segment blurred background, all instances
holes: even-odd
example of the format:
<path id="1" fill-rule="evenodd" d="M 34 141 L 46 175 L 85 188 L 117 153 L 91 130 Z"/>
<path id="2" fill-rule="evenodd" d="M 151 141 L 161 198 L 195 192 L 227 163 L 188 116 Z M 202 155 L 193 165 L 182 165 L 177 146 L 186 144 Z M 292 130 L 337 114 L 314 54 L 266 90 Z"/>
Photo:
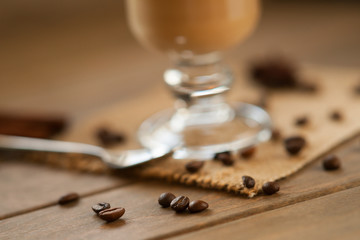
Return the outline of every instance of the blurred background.
<path id="1" fill-rule="evenodd" d="M 167 58 L 160 54 L 154 54 L 141 47 L 133 38 L 126 25 L 123 0 L 70 0 L 56 1 L 34 0 L 1 0 L 0 5 L 0 111 L 61 113 L 76 119 L 106 106 L 141 94 L 161 79 L 164 68 L 168 66 Z M 229 57 L 241 64 L 247 64 L 250 60 L 259 56 L 281 53 L 300 63 L 339 67 L 360 68 L 360 1 L 308 1 L 264 0 L 262 18 L 254 34 L 242 44 L 228 52 Z M 144 80 L 144 74 L 142 69 L 146 69 L 147 76 Z"/>

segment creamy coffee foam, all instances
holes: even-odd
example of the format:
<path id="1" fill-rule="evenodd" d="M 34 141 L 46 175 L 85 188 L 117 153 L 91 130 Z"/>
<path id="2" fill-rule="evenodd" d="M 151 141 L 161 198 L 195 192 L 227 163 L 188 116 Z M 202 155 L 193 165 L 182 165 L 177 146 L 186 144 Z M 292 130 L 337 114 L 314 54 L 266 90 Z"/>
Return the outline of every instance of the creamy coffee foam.
<path id="1" fill-rule="evenodd" d="M 129 24 L 136 38 L 147 47 L 154 48 L 164 51 L 175 51 L 180 53 L 186 51 L 191 51 L 197 54 L 202 54 L 225 49 L 234 45 L 249 35 L 254 28 L 259 15 L 259 11 L 258 0 L 127 0 L 127 11 Z"/>

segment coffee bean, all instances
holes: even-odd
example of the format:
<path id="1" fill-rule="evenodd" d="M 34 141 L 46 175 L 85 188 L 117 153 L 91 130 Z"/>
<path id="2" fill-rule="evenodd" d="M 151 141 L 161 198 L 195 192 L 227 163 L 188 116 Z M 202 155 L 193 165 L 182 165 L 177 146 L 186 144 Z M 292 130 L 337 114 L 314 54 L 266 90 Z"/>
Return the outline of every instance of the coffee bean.
<path id="1" fill-rule="evenodd" d="M 247 159 L 252 157 L 256 151 L 256 147 L 255 146 L 251 146 L 249 147 L 248 147 L 242 150 L 241 151 L 240 153 L 241 157 Z"/>
<path id="2" fill-rule="evenodd" d="M 307 117 L 305 116 L 304 116 L 297 118 L 295 121 L 295 125 L 298 126 L 303 126 L 307 125 L 309 121 Z"/>
<path id="3" fill-rule="evenodd" d="M 285 148 L 290 155 L 296 155 L 302 150 L 306 143 L 305 139 L 303 137 L 299 136 L 292 136 L 294 137 L 289 137 L 284 140 L 284 142 Z"/>
<path id="4" fill-rule="evenodd" d="M 251 73 L 253 81 L 254 81 L 266 87 L 273 88 L 293 88 L 297 86 L 298 80 L 296 74 L 296 67 L 293 63 L 288 60 L 281 57 L 274 57 L 254 62 L 250 69 Z"/>
<path id="5" fill-rule="evenodd" d="M 276 141 L 280 140 L 281 136 L 281 134 L 280 130 L 276 129 L 273 129 L 272 132 L 271 140 Z"/>
<path id="6" fill-rule="evenodd" d="M 338 111 L 334 111 L 330 114 L 330 118 L 335 121 L 341 121 L 343 117 L 342 118 L 342 114 Z"/>
<path id="7" fill-rule="evenodd" d="M 176 198 L 175 195 L 169 192 L 164 192 L 166 193 L 162 193 L 159 198 L 158 201 L 161 206 L 165 208 L 170 206 L 170 203 Z"/>
<path id="8" fill-rule="evenodd" d="M 243 184 L 245 187 L 250 189 L 254 187 L 255 185 L 255 181 L 252 177 L 248 176 L 242 176 Z"/>
<path id="9" fill-rule="evenodd" d="M 231 156 L 231 152 L 230 151 L 226 151 L 224 152 L 216 153 L 214 157 L 214 160 L 220 160 L 221 162 L 221 159 L 226 157 Z"/>
<path id="10" fill-rule="evenodd" d="M 98 214 L 100 212 L 106 209 L 109 209 L 111 207 L 110 204 L 105 202 L 100 202 L 102 203 L 97 203 L 97 204 L 92 206 L 92 210 L 96 213 Z"/>
<path id="11" fill-rule="evenodd" d="M 114 208 L 106 209 L 102 211 L 99 212 L 98 216 L 102 219 L 108 222 L 110 222 L 114 221 L 118 219 L 125 214 L 125 209 L 120 207 L 118 208 Z"/>
<path id="12" fill-rule="evenodd" d="M 188 197 L 183 196 L 179 196 L 172 200 L 172 201 L 170 205 L 172 209 L 176 211 L 176 212 L 180 212 L 185 211 L 188 206 L 190 201 Z"/>
<path id="13" fill-rule="evenodd" d="M 280 187 L 278 183 L 274 182 L 267 182 L 263 184 L 262 189 L 265 194 L 270 195 L 271 195 L 279 191 L 280 189 Z"/>
<path id="14" fill-rule="evenodd" d="M 203 161 L 190 161 L 192 162 L 188 162 L 185 166 L 186 170 L 191 173 L 194 173 L 198 171 L 203 167 L 204 163 Z"/>
<path id="15" fill-rule="evenodd" d="M 206 201 L 198 200 L 194 200 L 196 201 L 191 201 L 188 207 L 188 209 L 191 213 L 195 213 L 203 211 L 209 207 L 208 203 L 204 202 Z"/>
<path id="16" fill-rule="evenodd" d="M 96 133 L 96 136 L 101 145 L 108 147 L 124 142 L 125 138 L 125 136 L 121 133 L 116 132 L 103 127 L 101 128 L 99 128 Z"/>
<path id="17" fill-rule="evenodd" d="M 224 164 L 222 165 L 228 166 L 232 166 L 234 163 L 234 161 L 232 157 L 230 155 L 229 157 L 225 157 L 221 159 L 221 162 Z"/>
<path id="18" fill-rule="evenodd" d="M 224 164 L 222 165 L 230 166 L 234 164 L 234 161 L 232 157 L 230 152 L 228 151 L 225 152 L 217 153 L 214 158 L 214 160 L 219 160 Z"/>
<path id="19" fill-rule="evenodd" d="M 341 163 L 339 158 L 335 155 L 327 155 L 323 160 L 323 168 L 326 170 L 335 170 L 340 168 L 341 167 Z"/>
<path id="20" fill-rule="evenodd" d="M 63 196 L 58 200 L 58 204 L 63 205 L 67 204 L 71 202 L 77 201 L 78 200 L 80 196 L 76 193 L 71 193 L 67 194 Z"/>

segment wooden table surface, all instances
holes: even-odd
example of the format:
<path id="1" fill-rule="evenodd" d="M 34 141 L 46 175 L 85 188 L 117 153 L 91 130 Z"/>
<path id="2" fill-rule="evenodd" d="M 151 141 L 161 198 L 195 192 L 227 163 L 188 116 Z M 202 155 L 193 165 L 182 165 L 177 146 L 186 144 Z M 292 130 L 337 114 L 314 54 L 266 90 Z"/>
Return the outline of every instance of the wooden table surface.
<path id="1" fill-rule="evenodd" d="M 2 155 L 0 163 L 0 239 L 161 239 L 165 238 L 186 239 L 359 239 L 360 229 L 360 137 L 355 137 L 332 151 L 341 157 L 343 166 L 340 171 L 324 172 L 319 159 L 289 178 L 280 181 L 281 191 L 273 196 L 260 196 L 250 199 L 223 192 L 206 190 L 158 181 L 144 181 L 118 176 L 89 174 L 57 169 Z M 0 25 L 0 105 L 1 111 L 60 112 L 65 114 L 78 124 L 90 113 L 114 103 L 128 99 L 144 93 L 155 81 L 160 81 L 162 71 L 168 64 L 164 56 L 147 52 L 138 45 L 128 31 L 124 20 L 122 2 L 109 0 L 104 3 L 95 0 L 89 1 L 85 8 L 80 4 L 72 7 L 65 5 L 46 6 L 47 12 L 35 5 L 47 4 L 42 1 L 34 1 L 35 6 L 30 6 L 28 11 L 18 9 L 14 2 L 3 3 Z M 241 46 L 228 53 L 228 59 L 244 64 L 253 57 L 280 51 L 299 62 L 356 68 L 360 67 L 360 13 L 360 5 L 355 1 L 318 1 L 314 4 L 310 1 L 266 1 L 262 20 L 253 36 Z M 211 208 L 199 214 L 175 214 L 172 210 L 161 208 L 157 202 L 158 195 L 167 191 L 207 201 Z M 90 207 L 101 200 L 126 208 L 126 212 L 122 219 L 108 224 L 95 217 Z M 73 191 L 78 192 L 82 198 L 76 205 L 60 206 L 56 204 L 59 197 Z"/>

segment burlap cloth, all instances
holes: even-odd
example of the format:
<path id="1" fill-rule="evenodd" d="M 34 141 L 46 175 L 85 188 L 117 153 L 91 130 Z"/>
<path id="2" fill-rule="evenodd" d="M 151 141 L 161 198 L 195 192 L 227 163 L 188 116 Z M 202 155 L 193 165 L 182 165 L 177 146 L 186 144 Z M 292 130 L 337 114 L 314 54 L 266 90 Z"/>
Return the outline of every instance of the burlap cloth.
<path id="1" fill-rule="evenodd" d="M 165 179 L 186 184 L 190 184 L 205 188 L 218 189 L 245 194 L 251 197 L 262 191 L 261 187 L 264 182 L 277 180 L 293 174 L 308 163 L 324 154 L 337 145 L 358 133 L 360 129 L 360 96 L 356 96 L 353 89 L 360 79 L 357 71 L 349 69 L 324 68 L 306 66 L 301 73 L 302 78 L 317 84 L 320 89 L 315 93 L 306 93 L 298 91 L 272 91 L 268 97 L 267 107 L 274 124 L 281 132 L 284 137 L 299 134 L 305 137 L 308 144 L 298 156 L 289 156 L 284 149 L 282 141 L 261 143 L 258 147 L 256 154 L 250 159 L 246 160 L 239 157 L 233 166 L 225 166 L 215 161 L 207 161 L 202 169 L 197 173 L 190 174 L 186 171 L 184 165 L 190 160 L 175 160 L 169 157 L 152 162 L 131 170 L 131 173 L 140 177 Z M 139 147 L 136 137 L 136 130 L 143 120 L 154 113 L 165 108 L 172 107 L 173 100 L 166 88 L 162 85 L 160 79 L 154 82 L 154 87 L 146 92 L 135 95 L 132 100 L 120 103 L 89 116 L 86 120 L 74 125 L 70 131 L 65 135 L 64 140 L 83 142 L 93 144 L 97 144 L 94 132 L 100 126 L 107 126 L 127 134 L 127 142 L 113 149 L 127 149 Z M 237 78 L 229 95 L 229 100 L 236 101 L 256 102 L 259 97 L 260 87 L 249 82 L 244 71 L 240 70 L 235 73 Z M 99 161 L 89 160 L 82 158 L 64 158 L 60 161 L 53 159 L 49 162 L 65 167 L 95 172 L 107 172 L 107 167 Z M 244 187 L 242 181 L 242 175 L 252 176 L 256 181 L 256 186 L 250 190 Z M 294 121 L 298 116 L 308 116 L 310 121 L 308 125 L 301 127 L 295 126 Z M 333 110 L 339 110 L 343 115 L 343 121 L 333 121 L 329 116 Z"/>

